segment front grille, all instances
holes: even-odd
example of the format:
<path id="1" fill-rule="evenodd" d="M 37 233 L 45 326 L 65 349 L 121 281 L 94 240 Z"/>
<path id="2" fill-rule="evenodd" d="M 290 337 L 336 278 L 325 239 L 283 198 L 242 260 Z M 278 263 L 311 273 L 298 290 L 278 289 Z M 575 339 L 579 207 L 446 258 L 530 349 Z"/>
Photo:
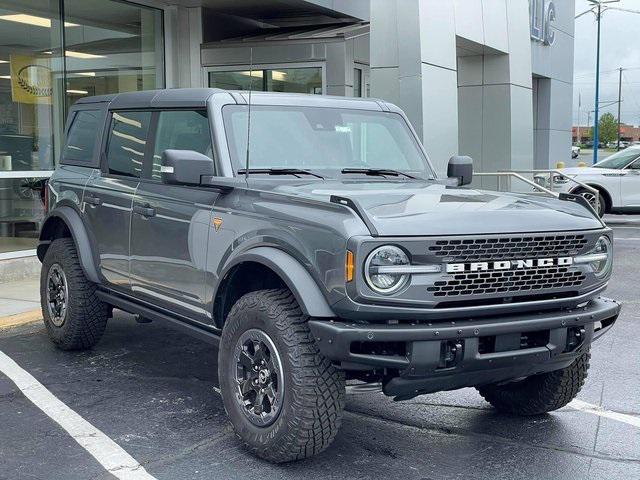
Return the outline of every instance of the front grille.
<path id="1" fill-rule="evenodd" d="M 449 239 L 436 241 L 434 245 L 429 246 L 429 251 L 444 261 L 448 259 L 454 259 L 458 262 L 485 260 L 500 260 L 575 256 L 588 242 L 584 235 L 546 235 L 466 239 Z"/>
<path id="2" fill-rule="evenodd" d="M 472 272 L 452 274 L 449 279 L 435 282 L 433 286 L 427 289 L 436 297 L 446 297 L 487 294 L 522 294 L 551 289 L 566 289 L 580 286 L 585 279 L 585 275 L 579 271 L 572 270 L 568 267 L 542 267 L 519 270 L 508 270 L 484 272 Z"/>

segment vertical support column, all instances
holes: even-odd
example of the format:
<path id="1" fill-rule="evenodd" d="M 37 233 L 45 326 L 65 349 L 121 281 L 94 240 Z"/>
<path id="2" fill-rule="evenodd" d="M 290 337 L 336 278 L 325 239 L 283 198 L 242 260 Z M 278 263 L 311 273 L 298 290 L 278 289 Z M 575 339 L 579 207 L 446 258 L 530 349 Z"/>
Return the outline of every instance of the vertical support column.
<path id="1" fill-rule="evenodd" d="M 453 3 L 436 0 L 371 0 L 371 95 L 395 103 L 405 111 L 424 144 L 433 164 L 440 175 L 444 175 L 449 157 L 458 153 L 458 109 L 455 20 Z"/>
<path id="2" fill-rule="evenodd" d="M 555 1 L 557 12 L 556 19 L 551 25 L 555 42 L 551 45 L 535 41 L 531 43 L 532 64 L 533 72 L 537 75 L 534 79 L 534 138 L 535 142 L 534 157 L 534 167 L 542 169 L 554 168 L 558 161 L 566 161 L 570 156 L 570 149 L 572 134 L 574 44 L 574 22 L 575 2 L 571 0 Z"/>
<path id="3" fill-rule="evenodd" d="M 167 75 L 169 81 L 167 83 L 177 87 L 199 87 L 203 86 L 201 59 L 200 51 L 203 37 L 202 28 L 202 7 L 196 7 L 192 8 L 178 7 L 175 10 L 174 24 L 175 28 L 175 34 L 171 36 L 173 45 L 171 46 L 172 54 L 172 60 L 177 66 L 177 71 L 174 70 L 175 77 L 171 78 Z"/>
<path id="4" fill-rule="evenodd" d="M 531 61 L 531 46 L 529 28 L 528 3 L 515 0 L 503 0 L 505 16 L 492 18 L 491 32 L 495 33 L 501 31 L 506 39 L 507 52 L 493 50 L 482 55 L 467 56 L 458 58 L 458 87 L 460 128 L 459 135 L 460 153 L 471 155 L 474 159 L 474 167 L 476 171 L 494 172 L 500 170 L 529 169 L 533 168 L 533 101 Z M 485 188 L 497 188 L 498 182 L 492 177 L 476 178 L 476 183 Z M 515 182 L 513 188 L 524 187 Z M 485 33 L 489 25 L 485 25 Z"/>
<path id="5" fill-rule="evenodd" d="M 326 92 L 328 95 L 349 96 L 353 96 L 353 71 L 354 59 L 353 42 L 348 41 L 344 42 L 327 43 L 326 47 Z"/>

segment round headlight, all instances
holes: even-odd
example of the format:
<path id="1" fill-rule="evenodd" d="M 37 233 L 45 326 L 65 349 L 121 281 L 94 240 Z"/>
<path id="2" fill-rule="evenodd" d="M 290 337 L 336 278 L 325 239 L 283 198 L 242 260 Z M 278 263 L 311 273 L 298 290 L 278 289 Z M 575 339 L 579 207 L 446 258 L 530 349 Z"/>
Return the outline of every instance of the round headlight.
<path id="1" fill-rule="evenodd" d="M 538 185 L 544 187 L 549 187 L 549 180 L 547 176 L 545 175 L 535 175 L 534 178 L 534 182 Z"/>
<path id="2" fill-rule="evenodd" d="M 602 236 L 597 240 L 595 248 L 590 252 L 603 258 L 590 263 L 592 269 L 596 276 L 600 277 L 604 277 L 610 272 L 613 260 L 612 244 L 610 240 L 607 236 Z"/>
<path id="3" fill-rule="evenodd" d="M 393 267 L 410 265 L 409 259 L 403 250 L 397 247 L 389 245 L 380 247 L 376 249 L 368 256 L 364 266 L 365 270 L 365 276 L 368 286 L 373 290 L 382 294 L 390 294 L 395 292 L 405 285 L 409 277 L 407 273 L 397 273 L 385 272 L 385 267 Z"/>

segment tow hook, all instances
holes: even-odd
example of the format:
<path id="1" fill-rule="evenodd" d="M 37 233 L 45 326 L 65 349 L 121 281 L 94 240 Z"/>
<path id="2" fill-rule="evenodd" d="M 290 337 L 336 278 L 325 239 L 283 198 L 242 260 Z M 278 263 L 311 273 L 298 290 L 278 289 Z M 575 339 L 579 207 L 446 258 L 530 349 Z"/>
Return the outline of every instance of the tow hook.
<path id="1" fill-rule="evenodd" d="M 574 350 L 578 348 L 584 341 L 586 332 L 584 326 L 580 326 L 576 327 L 571 327 L 567 329 L 567 340 L 566 345 L 565 352 L 569 352 Z"/>
<path id="2" fill-rule="evenodd" d="M 445 341 L 441 342 L 441 348 L 440 361 L 437 369 L 445 369 L 454 367 L 458 363 L 462 356 L 463 350 L 463 345 L 461 341 L 457 340 L 453 341 Z"/>

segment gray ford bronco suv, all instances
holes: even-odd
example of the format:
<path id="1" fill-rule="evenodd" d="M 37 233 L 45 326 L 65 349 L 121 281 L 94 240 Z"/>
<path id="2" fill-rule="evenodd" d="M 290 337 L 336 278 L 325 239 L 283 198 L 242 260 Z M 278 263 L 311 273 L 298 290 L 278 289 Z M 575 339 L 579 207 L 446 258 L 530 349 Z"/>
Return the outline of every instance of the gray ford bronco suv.
<path id="1" fill-rule="evenodd" d="M 330 444 L 340 427 L 347 381 L 352 389 L 375 390 L 401 400 L 436 391 L 473 387 L 499 411 L 525 415 L 541 414 L 563 407 L 576 396 L 588 372 L 590 344 L 615 324 L 620 306 L 600 296 L 610 277 L 612 265 L 612 233 L 581 198 L 565 195 L 559 199 L 460 188 L 471 181 L 472 169 L 469 157 L 452 157 L 446 179 L 438 178 L 405 115 L 395 106 L 380 100 L 198 89 L 176 89 L 82 98 L 70 110 L 61 162 L 47 186 L 48 210 L 37 251 L 42 264 L 41 293 L 44 322 L 54 344 L 63 349 L 87 349 L 100 340 L 114 308 L 179 328 L 217 345 L 219 385 L 226 411 L 239 437 L 253 453 L 277 463 L 316 455 Z"/>

